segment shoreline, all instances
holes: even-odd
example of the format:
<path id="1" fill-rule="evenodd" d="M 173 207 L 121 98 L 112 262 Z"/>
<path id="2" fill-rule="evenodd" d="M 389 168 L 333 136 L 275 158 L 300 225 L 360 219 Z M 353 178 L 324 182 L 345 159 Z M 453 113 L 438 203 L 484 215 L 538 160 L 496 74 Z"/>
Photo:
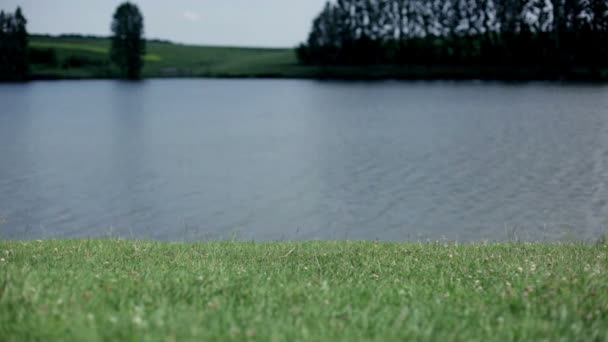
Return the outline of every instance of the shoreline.
<path id="1" fill-rule="evenodd" d="M 348 67 L 326 68 L 311 66 L 295 65 L 295 67 L 307 69 L 307 72 L 282 74 L 274 73 L 230 74 L 172 75 L 146 75 L 140 80 L 173 79 L 283 79 L 329 81 L 476 81 L 489 81 L 515 83 L 538 82 L 569 83 L 587 83 L 608 84 L 608 69 L 603 70 L 600 76 L 595 75 L 590 78 L 589 73 L 572 73 L 568 76 L 552 73 L 551 69 L 541 70 L 540 73 L 552 74 L 547 77 L 527 77 L 521 76 L 539 69 L 509 68 L 489 69 L 481 72 L 477 69 L 473 68 L 444 67 L 440 66 L 432 67 L 425 67 L 415 66 L 410 68 L 389 66 L 396 73 L 375 73 L 374 71 L 388 66 L 369 67 Z M 95 75 L 79 76 L 44 74 L 33 74 L 25 81 L 62 80 L 122 80 L 112 76 Z M 344 69 L 356 71 L 354 72 L 343 71 Z M 20 83 L 18 82 L 4 82 L 8 83 Z M 372 73 L 366 73 L 369 69 Z"/>
<path id="2" fill-rule="evenodd" d="M 552 78 L 548 79 L 538 78 L 469 78 L 465 77 L 457 78 L 446 78 L 438 77 L 434 78 L 392 77 L 318 77 L 271 75 L 231 75 L 187 76 L 155 76 L 145 77 L 139 80 L 127 80 L 115 77 L 96 76 L 86 77 L 72 76 L 62 77 L 43 75 L 36 75 L 25 80 L 19 81 L 14 81 L 0 80 L 0 85 L 5 84 L 25 84 L 30 82 L 51 81 L 122 81 L 132 83 L 136 83 L 145 81 L 164 80 L 294 80 L 328 82 L 424 82 L 481 82 L 515 84 L 540 83 L 559 84 L 583 84 L 608 85 L 608 78 L 604 79 L 582 78 Z"/>
<path id="3" fill-rule="evenodd" d="M 608 68 L 570 66 L 566 67 L 537 65 L 508 66 L 492 65 L 430 65 L 426 64 L 408 65 L 328 65 L 324 66 L 306 65 L 299 63 L 294 48 L 265 48 L 185 45 L 162 41 L 152 41 L 148 40 L 142 75 L 143 79 L 171 78 L 268 79 L 291 79 L 353 81 L 369 81 L 402 80 L 412 81 L 443 80 L 449 81 L 472 80 L 515 82 L 539 81 L 566 82 L 608 83 Z M 30 65 L 30 80 L 97 79 L 116 79 L 117 71 L 110 62 L 108 55 L 110 40 L 104 37 L 42 36 L 33 34 L 30 38 L 30 48 L 47 52 L 47 61 L 39 61 Z"/>

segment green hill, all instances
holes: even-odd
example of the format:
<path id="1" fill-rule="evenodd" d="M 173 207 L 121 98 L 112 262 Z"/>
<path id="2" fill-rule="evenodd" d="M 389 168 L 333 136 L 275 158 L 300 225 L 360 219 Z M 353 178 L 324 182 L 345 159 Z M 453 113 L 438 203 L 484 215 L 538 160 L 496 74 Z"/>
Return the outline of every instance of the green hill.
<path id="1" fill-rule="evenodd" d="M 156 40 L 147 42 L 147 51 L 143 73 L 143 77 L 301 77 L 312 76 L 317 68 L 298 65 L 294 49 L 217 47 L 185 45 Z M 54 56 L 52 61 L 35 62 L 31 64 L 31 75 L 33 79 L 48 78 L 105 78 L 114 77 L 118 71 L 110 64 L 108 53 L 111 41 L 107 38 L 64 36 L 58 37 L 34 35 L 30 37 L 30 48 L 39 53 L 51 52 Z"/>

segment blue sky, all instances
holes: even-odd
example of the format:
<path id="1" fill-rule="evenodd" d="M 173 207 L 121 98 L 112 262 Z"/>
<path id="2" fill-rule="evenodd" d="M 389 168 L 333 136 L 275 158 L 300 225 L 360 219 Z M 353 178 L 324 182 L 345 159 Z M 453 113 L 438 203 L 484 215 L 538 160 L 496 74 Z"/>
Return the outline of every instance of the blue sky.
<path id="1" fill-rule="evenodd" d="M 140 0 L 132 2 L 139 6 L 145 17 L 146 37 L 168 39 L 178 42 L 197 44 L 281 47 L 293 46 L 305 40 L 313 18 L 322 8 L 326 0 Z M 28 20 L 28 30 L 33 33 L 77 33 L 101 35 L 109 35 L 111 17 L 120 0 L 0 0 L 0 9 L 13 11 L 16 6 L 21 6 Z"/>

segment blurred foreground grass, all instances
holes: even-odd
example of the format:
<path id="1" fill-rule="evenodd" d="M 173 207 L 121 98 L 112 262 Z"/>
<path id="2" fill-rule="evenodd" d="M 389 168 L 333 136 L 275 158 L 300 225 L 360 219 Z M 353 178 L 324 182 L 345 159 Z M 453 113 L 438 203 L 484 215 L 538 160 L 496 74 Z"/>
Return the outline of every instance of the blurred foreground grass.
<path id="1" fill-rule="evenodd" d="M 607 341 L 608 336 L 608 245 L 604 243 L 590 244 L 483 244 L 336 242 L 269 243 L 223 242 L 181 244 L 112 240 L 69 240 L 63 241 L 0 241 L 0 336 L 3 341 L 48 340 L 275 340 L 346 340 L 461 340 L 520 340 Z"/>

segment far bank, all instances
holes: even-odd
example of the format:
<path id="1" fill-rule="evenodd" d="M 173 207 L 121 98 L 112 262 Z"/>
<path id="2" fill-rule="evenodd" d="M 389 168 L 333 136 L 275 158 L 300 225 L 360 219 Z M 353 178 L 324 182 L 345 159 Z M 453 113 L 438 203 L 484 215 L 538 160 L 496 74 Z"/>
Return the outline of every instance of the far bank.
<path id="1" fill-rule="evenodd" d="M 468 66 L 414 65 L 407 66 L 387 65 L 365 66 L 321 66 L 303 65 L 298 62 L 295 49 L 287 48 L 263 48 L 200 46 L 177 44 L 166 41 L 153 40 L 147 42 L 147 53 L 144 58 L 143 78 L 292 78 L 315 79 L 364 80 L 399 79 L 404 80 L 431 80 L 442 79 L 465 80 L 469 79 L 514 81 L 543 80 L 608 81 L 608 70 L 572 67 L 567 70 L 541 67 Z M 30 39 L 31 56 L 30 80 L 49 79 L 109 79 L 117 77 L 117 70 L 109 61 L 108 55 L 110 39 L 97 37 L 63 36 L 58 37 L 34 35 Z"/>

